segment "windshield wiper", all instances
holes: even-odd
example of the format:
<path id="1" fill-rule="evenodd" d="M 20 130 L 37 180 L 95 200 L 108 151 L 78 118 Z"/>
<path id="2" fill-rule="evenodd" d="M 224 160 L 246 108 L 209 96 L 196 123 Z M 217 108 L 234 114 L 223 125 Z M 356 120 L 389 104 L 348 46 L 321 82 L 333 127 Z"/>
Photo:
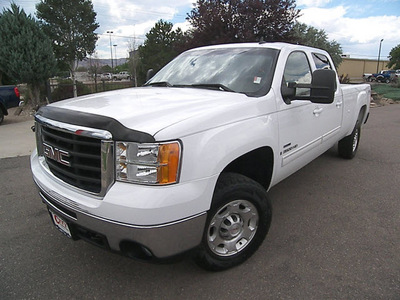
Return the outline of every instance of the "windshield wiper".
<path id="1" fill-rule="evenodd" d="M 145 85 L 145 86 L 149 86 L 164 87 L 173 87 L 173 85 L 166 81 L 162 81 L 158 82 L 153 82 L 146 84 Z"/>
<path id="2" fill-rule="evenodd" d="M 229 92 L 235 92 L 235 91 L 226 86 L 222 84 L 217 83 L 215 84 L 210 83 L 207 83 L 203 84 L 194 84 L 190 85 L 191 87 L 208 88 L 216 89 Z"/>

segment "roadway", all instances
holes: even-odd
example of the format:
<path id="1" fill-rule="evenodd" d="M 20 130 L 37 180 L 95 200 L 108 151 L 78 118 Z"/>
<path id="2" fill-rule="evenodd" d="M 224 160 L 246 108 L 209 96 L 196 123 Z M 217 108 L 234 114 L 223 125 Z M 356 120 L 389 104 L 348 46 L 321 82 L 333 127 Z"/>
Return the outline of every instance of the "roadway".
<path id="1" fill-rule="evenodd" d="M 340 159 L 333 148 L 304 168 L 274 187 L 269 193 L 273 200 L 274 212 L 271 229 L 266 239 L 256 254 L 241 266 L 219 273 L 210 273 L 199 268 L 188 258 L 173 264 L 156 265 L 140 262 L 102 250 L 82 241 L 74 242 L 67 239 L 52 226 L 50 218 L 38 195 L 30 174 L 28 149 L 18 157 L 3 156 L 0 160 L 0 299 L 11 299 L 272 299 L 400 299 L 400 133 L 400 105 L 391 105 L 372 109 L 369 121 L 362 129 L 361 143 L 357 156 L 351 161 Z M 9 141 L 0 138 L 0 153 L 4 153 Z M 33 135 L 27 131 L 27 136 L 14 135 L 14 139 L 33 139 Z M 0 135 L 12 129 L 1 125 Z"/>

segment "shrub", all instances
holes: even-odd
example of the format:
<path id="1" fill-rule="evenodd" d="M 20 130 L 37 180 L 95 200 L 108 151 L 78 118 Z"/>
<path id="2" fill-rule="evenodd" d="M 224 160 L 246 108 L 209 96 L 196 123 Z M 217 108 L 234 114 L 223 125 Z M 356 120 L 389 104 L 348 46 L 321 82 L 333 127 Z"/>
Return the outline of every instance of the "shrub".
<path id="1" fill-rule="evenodd" d="M 51 94 L 52 100 L 52 102 L 60 101 L 61 100 L 71 98 L 73 97 L 73 86 L 72 81 L 71 79 L 68 79 L 59 81 L 57 86 Z M 82 83 L 77 81 L 76 83 L 77 85 L 77 90 L 78 96 L 90 94 L 91 90 Z"/>
<path id="2" fill-rule="evenodd" d="M 339 80 L 341 84 L 346 84 L 350 83 L 350 80 L 347 74 L 343 74 L 339 76 Z"/>

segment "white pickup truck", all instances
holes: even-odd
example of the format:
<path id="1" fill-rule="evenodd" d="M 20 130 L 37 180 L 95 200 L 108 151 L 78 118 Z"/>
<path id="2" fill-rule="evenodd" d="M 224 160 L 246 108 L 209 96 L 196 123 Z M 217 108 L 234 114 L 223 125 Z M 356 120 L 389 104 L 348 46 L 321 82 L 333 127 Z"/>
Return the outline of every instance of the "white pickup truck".
<path id="1" fill-rule="evenodd" d="M 272 210 L 267 191 L 272 187 L 338 143 L 339 154 L 346 159 L 353 158 L 359 145 L 361 127 L 369 115 L 370 85 L 340 85 L 332 61 L 326 52 L 318 49 L 283 43 L 250 43 L 212 46 L 193 49 L 181 54 L 161 70 L 142 87 L 114 91 L 80 97 L 59 102 L 40 108 L 35 117 L 37 149 L 31 156 L 31 166 L 34 180 L 57 228 L 71 239 L 83 239 L 101 247 L 140 259 L 159 260 L 170 258 L 192 249 L 197 263 L 208 270 L 223 270 L 239 264 L 251 256 L 264 240 L 270 226 Z"/>
<path id="2" fill-rule="evenodd" d="M 112 76 L 113 80 L 121 80 L 125 79 L 128 80 L 130 79 L 130 75 L 127 71 L 123 71 L 116 74 L 113 74 Z"/>

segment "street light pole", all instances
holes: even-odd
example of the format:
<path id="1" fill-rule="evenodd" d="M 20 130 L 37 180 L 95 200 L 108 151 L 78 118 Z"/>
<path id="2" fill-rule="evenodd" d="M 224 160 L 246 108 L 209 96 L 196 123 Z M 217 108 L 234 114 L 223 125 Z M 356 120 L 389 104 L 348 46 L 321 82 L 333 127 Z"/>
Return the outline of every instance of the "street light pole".
<path id="1" fill-rule="evenodd" d="M 379 51 L 378 58 L 377 69 L 376 73 L 380 72 L 379 71 L 379 64 L 380 60 L 381 48 L 382 43 L 384 39 L 381 39 L 380 42 Z"/>
<path id="2" fill-rule="evenodd" d="M 111 64 L 112 66 L 111 65 L 112 70 L 114 69 L 113 66 L 113 61 L 112 46 L 111 36 L 113 32 L 114 31 L 107 31 L 108 35 L 109 33 L 110 40 L 110 44 L 111 60 Z"/>
<path id="3" fill-rule="evenodd" d="M 117 57 L 117 53 L 116 50 L 117 44 L 115 44 L 113 45 L 114 49 L 115 61 L 116 61 L 115 64 L 116 68 L 118 65 Z"/>

